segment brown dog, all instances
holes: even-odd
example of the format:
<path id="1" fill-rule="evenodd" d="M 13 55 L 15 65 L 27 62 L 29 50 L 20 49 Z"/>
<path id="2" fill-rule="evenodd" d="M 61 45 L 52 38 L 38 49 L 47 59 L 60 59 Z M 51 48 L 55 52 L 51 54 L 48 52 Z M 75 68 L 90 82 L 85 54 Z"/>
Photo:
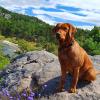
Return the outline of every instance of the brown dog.
<path id="1" fill-rule="evenodd" d="M 72 80 L 71 88 L 70 88 L 69 92 L 74 93 L 76 92 L 76 87 L 78 80 L 85 80 L 90 81 L 90 82 L 95 80 L 96 78 L 96 74 L 100 73 L 99 71 L 97 72 L 94 68 L 91 60 L 84 49 L 80 47 L 76 40 L 75 41 L 74 36 L 76 32 L 76 28 L 70 24 L 68 23 L 60 23 L 58 24 L 54 27 L 53 32 L 57 39 L 59 43 L 58 54 L 59 59 L 61 67 L 61 79 L 59 89 L 59 91 L 63 91 L 64 87 L 65 80 L 66 74 L 67 73 L 69 72 L 73 77 Z"/>

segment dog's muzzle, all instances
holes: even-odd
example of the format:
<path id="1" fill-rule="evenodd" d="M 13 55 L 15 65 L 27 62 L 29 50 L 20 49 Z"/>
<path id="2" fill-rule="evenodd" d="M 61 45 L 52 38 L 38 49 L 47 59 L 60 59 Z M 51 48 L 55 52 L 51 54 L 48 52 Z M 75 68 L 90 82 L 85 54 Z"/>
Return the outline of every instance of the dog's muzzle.
<path id="1" fill-rule="evenodd" d="M 56 38 L 59 39 L 60 39 L 60 33 L 58 31 L 56 34 Z"/>

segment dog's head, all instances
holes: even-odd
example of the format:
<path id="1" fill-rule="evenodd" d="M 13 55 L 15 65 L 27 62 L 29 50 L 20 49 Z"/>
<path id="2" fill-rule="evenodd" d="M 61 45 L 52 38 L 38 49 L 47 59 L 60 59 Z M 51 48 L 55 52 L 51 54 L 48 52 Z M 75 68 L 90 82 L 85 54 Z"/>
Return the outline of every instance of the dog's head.
<path id="1" fill-rule="evenodd" d="M 58 23 L 53 29 L 53 35 L 55 35 L 57 39 L 58 40 L 62 42 L 66 41 L 64 40 L 68 41 L 74 38 L 74 34 L 76 33 L 76 28 L 72 25 L 68 23 Z"/>

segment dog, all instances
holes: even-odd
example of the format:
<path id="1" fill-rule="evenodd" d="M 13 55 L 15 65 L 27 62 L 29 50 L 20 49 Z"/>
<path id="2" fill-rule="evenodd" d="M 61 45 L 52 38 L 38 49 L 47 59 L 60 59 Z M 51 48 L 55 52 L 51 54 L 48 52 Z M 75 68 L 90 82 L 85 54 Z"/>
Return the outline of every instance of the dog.
<path id="1" fill-rule="evenodd" d="M 68 23 L 59 23 L 53 28 L 52 32 L 53 30 L 53 35 L 57 37 L 56 38 L 58 41 L 58 56 L 61 67 L 61 78 L 58 90 L 60 92 L 64 90 L 64 85 L 67 72 L 68 74 L 69 72 L 72 76 L 72 79 L 71 86 L 69 90 L 70 93 L 76 93 L 77 91 L 76 87 L 77 85 L 78 80 L 85 80 L 90 82 L 95 80 L 96 79 L 96 75 L 99 74 L 100 74 L 100 71 L 97 71 L 93 66 L 93 64 L 91 60 L 85 50 L 81 47 L 80 46 L 77 41 L 76 41 L 74 37 L 76 32 L 77 32 L 76 28 L 72 25 Z"/>

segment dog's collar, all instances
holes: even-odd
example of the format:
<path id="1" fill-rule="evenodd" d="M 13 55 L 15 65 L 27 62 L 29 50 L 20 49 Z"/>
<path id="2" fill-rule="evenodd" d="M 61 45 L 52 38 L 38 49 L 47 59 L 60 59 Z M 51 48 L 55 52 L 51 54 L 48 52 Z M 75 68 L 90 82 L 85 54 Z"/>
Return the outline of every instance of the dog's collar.
<path id="1" fill-rule="evenodd" d="M 59 50 L 61 50 L 67 48 L 67 49 L 71 47 L 74 43 L 74 39 L 73 41 L 70 41 L 72 42 L 68 45 L 65 44 L 60 47 L 59 46 Z"/>

